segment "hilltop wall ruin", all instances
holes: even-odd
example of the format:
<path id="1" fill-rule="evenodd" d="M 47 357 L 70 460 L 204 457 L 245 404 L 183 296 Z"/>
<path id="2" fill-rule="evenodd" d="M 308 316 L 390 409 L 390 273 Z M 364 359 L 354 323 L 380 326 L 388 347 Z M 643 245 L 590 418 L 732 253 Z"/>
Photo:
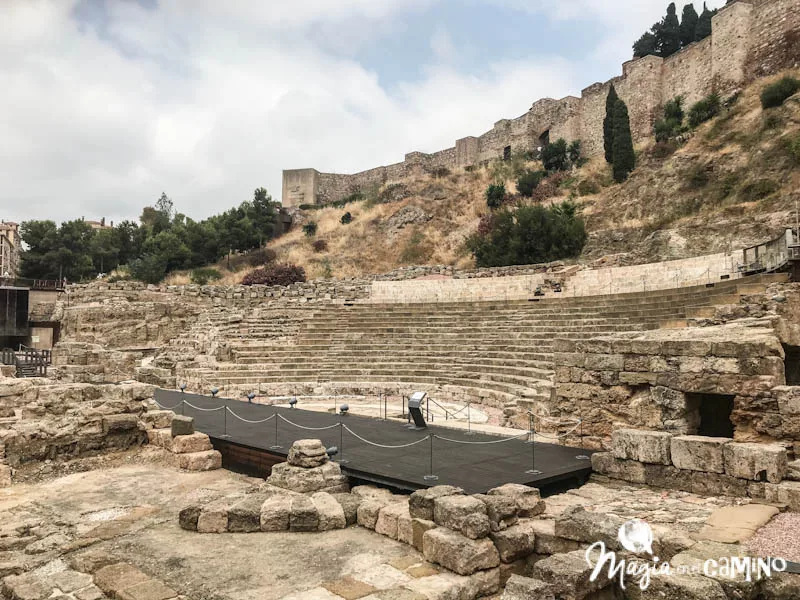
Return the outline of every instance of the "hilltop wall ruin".
<path id="1" fill-rule="evenodd" d="M 651 136 L 654 123 L 666 102 L 681 94 L 687 107 L 713 92 L 729 96 L 752 80 L 797 65 L 800 60 L 800 0 L 741 0 L 723 8 L 712 20 L 712 35 L 667 58 L 649 56 L 623 63 L 622 75 L 604 83 L 595 83 L 582 90 L 580 97 L 547 98 L 536 101 L 527 113 L 517 118 L 499 120 L 490 131 L 478 137 L 467 137 L 457 140 L 454 147 L 430 154 L 415 152 L 406 154 L 404 162 L 375 168 L 351 175 L 323 173 L 311 168 L 284 171 L 282 197 L 283 206 L 294 207 L 306 204 L 327 204 L 369 187 L 399 181 L 416 172 L 470 166 L 501 158 L 509 153 L 535 151 L 552 139 L 580 140 L 585 155 L 595 155 L 603 151 L 602 125 L 608 91 L 612 84 L 628 106 L 633 137 L 638 144 Z"/>

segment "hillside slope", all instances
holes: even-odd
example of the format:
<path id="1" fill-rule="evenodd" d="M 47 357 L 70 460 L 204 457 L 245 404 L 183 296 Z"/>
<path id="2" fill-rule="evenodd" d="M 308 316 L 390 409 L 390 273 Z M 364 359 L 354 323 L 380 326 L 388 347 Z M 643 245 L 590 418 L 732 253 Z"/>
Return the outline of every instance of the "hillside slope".
<path id="1" fill-rule="evenodd" d="M 774 237 L 795 220 L 795 204 L 800 198 L 800 94 L 793 96 L 780 107 L 763 111 L 758 97 L 764 86 L 778 78 L 761 79 L 743 91 L 727 110 L 687 135 L 690 139 L 676 149 L 654 144 L 637 148 L 637 167 L 625 184 L 612 184 L 609 167 L 599 156 L 553 185 L 544 203 L 573 199 L 581 208 L 590 236 L 581 260 L 613 264 L 631 264 L 697 255 L 741 247 Z M 300 212 L 296 229 L 270 244 L 281 259 L 305 267 L 310 277 L 340 277 L 389 271 L 399 266 L 414 264 L 448 264 L 464 267 L 475 266 L 463 243 L 477 228 L 481 215 L 487 212 L 484 193 L 491 181 L 505 180 L 508 191 L 514 193 L 516 174 L 525 168 L 540 169 L 542 164 L 516 161 L 411 177 L 401 183 L 366 192 L 365 198 L 344 207 Z M 310 221 L 318 223 L 317 235 L 308 238 L 302 231 L 301 224 Z M 325 239 L 328 248 L 315 251 L 312 242 Z M 344 225 L 339 220 L 348 211 L 353 217 L 352 223 Z"/>

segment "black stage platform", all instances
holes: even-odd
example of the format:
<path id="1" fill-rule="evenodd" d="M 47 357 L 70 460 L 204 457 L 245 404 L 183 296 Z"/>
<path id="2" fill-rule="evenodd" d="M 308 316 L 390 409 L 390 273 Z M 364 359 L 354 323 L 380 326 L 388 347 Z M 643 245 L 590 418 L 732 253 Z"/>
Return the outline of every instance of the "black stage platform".
<path id="1" fill-rule="evenodd" d="M 216 447 L 222 450 L 238 447 L 251 455 L 263 453 L 267 464 L 284 460 L 293 441 L 300 439 L 321 439 L 326 447 L 337 446 L 340 453 L 334 457 L 348 476 L 409 491 L 444 484 L 462 487 L 469 493 L 481 493 L 505 483 L 519 483 L 536 487 L 583 482 L 591 472 L 590 460 L 578 456 L 589 457 L 592 451 L 544 443 L 529 444 L 525 438 L 512 439 L 431 425 L 423 431 L 411 431 L 405 423 L 353 415 L 340 416 L 329 413 L 275 407 L 158 389 L 156 399 L 161 406 L 195 418 L 195 430 L 209 434 Z M 433 474 L 439 479 L 425 479 Z"/>

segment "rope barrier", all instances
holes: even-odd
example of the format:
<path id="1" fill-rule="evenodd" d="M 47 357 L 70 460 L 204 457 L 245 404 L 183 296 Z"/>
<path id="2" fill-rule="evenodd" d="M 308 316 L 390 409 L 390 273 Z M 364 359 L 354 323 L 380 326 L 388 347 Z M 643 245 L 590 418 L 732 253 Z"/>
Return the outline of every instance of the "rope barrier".
<path id="1" fill-rule="evenodd" d="M 195 410 L 197 410 L 203 412 L 214 412 L 225 409 L 225 406 L 221 406 L 211 409 L 207 409 L 199 407 L 197 407 L 189 403 L 184 401 L 184 404 L 189 407 Z"/>
<path id="2" fill-rule="evenodd" d="M 373 446 L 382 448 L 387 449 L 397 449 L 404 448 L 416 445 L 422 442 L 429 440 L 432 437 L 429 435 L 424 438 L 408 444 L 398 445 L 385 445 L 372 442 L 362 437 L 353 431 L 346 425 L 341 426 L 351 434 L 363 442 Z"/>
<path id="3" fill-rule="evenodd" d="M 153 401 L 155 402 L 157 406 L 163 410 L 169 410 L 174 411 L 174 410 L 182 405 L 184 401 L 182 401 L 174 406 L 172 407 L 166 407 L 154 399 Z"/>
<path id="4" fill-rule="evenodd" d="M 562 434 L 548 434 L 533 432 L 535 436 L 543 437 L 549 439 L 558 439 L 565 438 L 571 434 L 578 429 L 582 422 L 580 420 L 574 427 Z"/>
<path id="5" fill-rule="evenodd" d="M 303 426 L 295 423 L 278 414 L 277 416 L 284 421 L 289 424 L 300 429 L 311 431 L 318 431 L 329 430 L 340 426 L 339 422 L 331 426 L 316 428 Z"/>
<path id="6" fill-rule="evenodd" d="M 527 432 L 518 436 L 496 440 L 488 441 L 470 441 L 456 440 L 435 435 L 433 436 L 434 438 L 453 443 L 463 444 L 480 445 L 495 444 L 507 442 L 521 439 L 529 436 L 529 432 Z"/>
<path id="7" fill-rule="evenodd" d="M 266 419 L 260 420 L 255 421 L 246 419 L 234 413 L 231 409 L 226 407 L 227 411 L 233 416 L 239 420 L 246 423 L 251 424 L 259 424 L 267 422 L 271 420 L 276 417 L 276 413 L 272 415 Z"/>

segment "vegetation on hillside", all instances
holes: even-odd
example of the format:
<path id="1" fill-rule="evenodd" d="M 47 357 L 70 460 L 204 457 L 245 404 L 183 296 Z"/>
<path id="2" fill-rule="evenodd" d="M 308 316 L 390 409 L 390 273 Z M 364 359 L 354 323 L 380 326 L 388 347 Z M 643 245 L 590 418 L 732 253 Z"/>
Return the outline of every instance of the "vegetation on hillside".
<path id="1" fill-rule="evenodd" d="M 698 15 L 692 3 L 686 4 L 682 12 L 682 20 L 678 19 L 676 6 L 674 2 L 669 4 L 666 15 L 660 21 L 656 23 L 633 44 L 634 57 L 638 58 L 650 55 L 660 56 L 666 58 L 692 43 L 702 40 L 712 34 L 712 18 L 719 10 L 709 10 L 704 2 L 703 12 Z"/>

